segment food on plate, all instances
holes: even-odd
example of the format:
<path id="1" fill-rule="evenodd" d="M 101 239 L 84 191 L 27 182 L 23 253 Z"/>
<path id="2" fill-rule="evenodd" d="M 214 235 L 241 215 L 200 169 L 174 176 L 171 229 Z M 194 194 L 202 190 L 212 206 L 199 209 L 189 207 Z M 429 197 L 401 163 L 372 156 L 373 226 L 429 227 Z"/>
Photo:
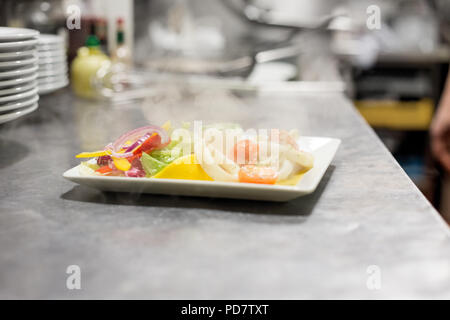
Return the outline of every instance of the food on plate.
<path id="1" fill-rule="evenodd" d="M 153 178 L 172 179 L 182 179 L 197 180 L 214 181 L 202 168 L 200 164 L 196 163 L 195 156 L 192 154 L 178 158 L 165 167 L 163 169 L 153 176 Z"/>
<path id="2" fill-rule="evenodd" d="M 84 176 L 119 176 L 137 178 L 172 179 L 179 179 L 266 184 L 293 185 L 297 184 L 302 175 L 313 167 L 314 161 L 313 155 L 300 149 L 297 143 L 298 133 L 294 130 L 289 131 L 276 129 L 265 130 L 261 129 L 244 131 L 239 125 L 226 123 L 205 126 L 199 121 L 195 121 L 192 130 L 190 123 L 185 123 L 179 128 L 174 129 L 169 121 L 160 127 L 151 125 L 135 129 L 122 135 L 116 141 L 105 146 L 103 150 L 79 153 L 76 158 L 90 158 L 90 160 L 81 162 L 79 173 Z"/>

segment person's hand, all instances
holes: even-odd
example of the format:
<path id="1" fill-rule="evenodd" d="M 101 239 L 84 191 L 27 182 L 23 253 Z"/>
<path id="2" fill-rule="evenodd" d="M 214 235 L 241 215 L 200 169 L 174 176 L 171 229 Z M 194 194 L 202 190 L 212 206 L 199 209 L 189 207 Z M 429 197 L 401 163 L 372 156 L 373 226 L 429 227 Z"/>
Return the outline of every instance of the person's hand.
<path id="1" fill-rule="evenodd" d="M 434 155 L 448 172 L 450 172 L 450 98 L 448 97 L 444 97 L 439 107 L 436 115 L 433 121 L 431 128 L 431 139 L 432 151 Z"/>

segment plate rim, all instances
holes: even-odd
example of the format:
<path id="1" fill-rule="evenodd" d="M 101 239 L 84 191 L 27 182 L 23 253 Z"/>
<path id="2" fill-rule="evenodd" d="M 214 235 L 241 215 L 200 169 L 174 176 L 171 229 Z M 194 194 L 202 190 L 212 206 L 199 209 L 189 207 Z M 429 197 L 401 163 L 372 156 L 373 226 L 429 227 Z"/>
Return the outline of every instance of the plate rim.
<path id="1" fill-rule="evenodd" d="M 22 102 L 17 102 L 5 105 L 0 105 L 0 112 L 12 110 L 17 109 L 19 109 L 38 102 L 39 100 L 39 96 L 40 95 L 36 94 L 34 96 L 29 99 Z M 21 104 L 18 106 L 16 105 Z"/>
<path id="2" fill-rule="evenodd" d="M 38 39 L 28 39 L 30 40 L 25 40 L 6 42 L 0 42 L 0 49 L 11 48 L 22 47 L 33 46 L 37 44 L 38 43 Z"/>
<path id="3" fill-rule="evenodd" d="M 7 102 L 9 102 L 26 98 L 38 93 L 38 88 L 37 86 L 29 90 L 15 94 L 6 96 L 0 97 L 0 103 Z"/>
<path id="4" fill-rule="evenodd" d="M 64 43 L 64 37 L 54 34 L 41 33 L 38 38 L 39 40 L 39 44 L 42 45 L 55 44 Z"/>
<path id="5" fill-rule="evenodd" d="M 66 50 L 66 47 L 64 42 L 60 43 L 55 43 L 43 44 L 39 44 L 35 47 L 39 54 L 40 53 L 52 51 L 55 51 Z"/>
<path id="6" fill-rule="evenodd" d="M 0 41 L 15 39 L 19 39 L 17 40 L 23 39 L 36 38 L 40 35 L 39 31 L 32 29 L 28 28 L 14 27 L 10 27 L 0 26 Z M 9 36 L 8 35 L 8 34 L 2 34 L 1 31 L 7 29 L 14 31 L 10 29 L 15 29 L 15 32 Z"/>
<path id="7" fill-rule="evenodd" d="M 11 67 L 17 67 L 26 65 L 33 64 L 38 62 L 38 57 L 35 56 L 27 59 L 23 59 L 8 61 L 0 61 L 0 68 L 7 66 L 12 63 L 13 65 L 8 66 Z"/>
<path id="8" fill-rule="evenodd" d="M 22 75 L 31 73 L 35 72 L 37 73 L 39 67 L 36 65 L 31 66 L 33 67 L 29 67 L 23 68 L 23 67 L 15 70 L 11 70 L 2 72 L 0 70 L 0 79 L 2 79 L 10 77 L 16 77 Z"/>
<path id="9" fill-rule="evenodd" d="M 37 54 L 39 58 L 43 60 L 48 59 L 52 59 L 58 57 L 66 57 L 67 53 L 66 54 L 66 50 L 62 49 L 57 49 L 59 50 L 43 51 L 37 53 Z"/>
<path id="10" fill-rule="evenodd" d="M 57 84 L 59 85 L 37 85 L 38 93 L 42 95 L 50 93 L 63 88 L 67 86 L 69 83 L 68 79 L 67 81 L 59 83 Z"/>
<path id="11" fill-rule="evenodd" d="M 17 58 L 25 56 L 32 56 L 37 54 L 35 49 L 32 49 L 28 50 L 17 51 L 7 52 L 0 52 L 0 59 L 16 58 L 17 56 Z"/>
<path id="12" fill-rule="evenodd" d="M 67 74 L 69 70 L 67 66 L 63 66 L 62 68 L 56 69 L 39 69 L 38 72 L 38 78 L 42 78 L 62 75 L 66 75 Z"/>
<path id="13" fill-rule="evenodd" d="M 42 86 L 52 85 L 56 85 L 56 84 L 65 82 L 69 81 L 67 74 L 64 74 L 60 76 L 49 76 L 47 77 L 37 78 L 38 84 Z"/>
<path id="14" fill-rule="evenodd" d="M 36 73 L 26 77 L 15 77 L 17 78 L 2 80 L 0 77 L 0 88 L 2 88 L 6 86 L 12 86 L 24 83 L 25 82 L 32 81 L 37 79 L 37 75 Z"/>
<path id="15" fill-rule="evenodd" d="M 0 115 L 0 124 L 15 120 L 32 112 L 38 109 L 39 104 L 36 102 L 30 107 L 25 108 L 21 110 L 13 112 Z M 10 118 L 6 117 L 8 116 L 13 116 Z M 5 120 L 6 118 L 6 122 Z"/>
<path id="16" fill-rule="evenodd" d="M 21 83 L 18 85 L 11 88 L 5 88 L 7 89 L 0 88 L 0 97 L 3 96 L 11 95 L 11 93 L 4 93 L 7 92 L 12 92 L 13 94 L 16 92 L 18 93 L 26 91 L 33 88 L 38 85 L 38 83 L 36 79 L 32 80 L 31 80 L 29 85 L 23 85 L 27 83 Z M 23 89 L 21 90 L 18 89 Z"/>

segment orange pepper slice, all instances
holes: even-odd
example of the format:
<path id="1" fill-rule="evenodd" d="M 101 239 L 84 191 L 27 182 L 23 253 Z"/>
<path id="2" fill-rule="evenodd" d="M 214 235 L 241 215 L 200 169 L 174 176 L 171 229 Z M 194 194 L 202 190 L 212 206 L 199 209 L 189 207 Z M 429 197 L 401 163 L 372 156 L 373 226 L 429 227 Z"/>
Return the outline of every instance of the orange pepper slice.
<path id="1" fill-rule="evenodd" d="M 106 166 L 103 166 L 96 170 L 95 172 L 102 174 L 106 174 L 111 172 L 112 170 L 108 165 L 104 165 Z"/>

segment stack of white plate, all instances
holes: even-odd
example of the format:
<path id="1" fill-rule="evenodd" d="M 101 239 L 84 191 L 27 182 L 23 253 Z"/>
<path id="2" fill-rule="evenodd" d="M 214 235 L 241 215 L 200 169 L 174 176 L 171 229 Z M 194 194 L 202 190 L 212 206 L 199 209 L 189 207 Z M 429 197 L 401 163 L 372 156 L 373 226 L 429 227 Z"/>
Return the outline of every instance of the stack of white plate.
<path id="1" fill-rule="evenodd" d="M 38 95 L 37 80 L 38 64 L 37 47 L 39 32 L 31 29 L 0 27 L 0 123 L 2 123 L 16 119 L 37 109 L 39 96 Z"/>
<path id="2" fill-rule="evenodd" d="M 38 84 L 39 94 L 46 94 L 57 90 L 68 85 L 69 82 L 68 77 L 68 72 L 66 54 L 64 39 L 62 36 L 46 34 L 42 34 L 39 36 L 38 51 L 39 62 L 38 79 Z"/>

